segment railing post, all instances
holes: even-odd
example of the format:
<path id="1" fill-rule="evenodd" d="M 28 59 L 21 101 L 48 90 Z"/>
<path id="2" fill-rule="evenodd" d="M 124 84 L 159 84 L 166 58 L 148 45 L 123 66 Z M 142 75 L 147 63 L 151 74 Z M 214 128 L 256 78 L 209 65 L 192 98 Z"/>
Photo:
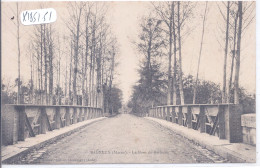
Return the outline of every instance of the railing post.
<path id="1" fill-rule="evenodd" d="M 73 124 L 77 123 L 77 108 L 75 107 L 73 107 Z"/>
<path id="2" fill-rule="evenodd" d="M 163 109 L 164 108 L 160 107 L 160 118 L 163 119 Z"/>
<path id="3" fill-rule="evenodd" d="M 68 126 L 71 124 L 70 119 L 71 121 L 70 112 L 70 107 L 66 107 L 65 120 L 65 125 Z"/>
<path id="4" fill-rule="evenodd" d="M 18 112 L 19 120 L 18 135 L 18 141 L 24 141 L 25 139 L 25 121 L 26 123 L 25 118 L 25 108 L 23 107 L 19 107 L 17 108 Z"/>
<path id="5" fill-rule="evenodd" d="M 205 125 L 206 121 L 205 108 L 205 107 L 201 105 L 200 106 L 200 112 L 199 117 L 200 115 L 199 119 L 200 118 L 199 120 L 200 124 L 200 132 L 202 133 L 206 132 L 206 123 Z"/>
<path id="6" fill-rule="evenodd" d="M 168 110 L 167 112 L 168 108 L 169 107 L 164 107 L 164 115 L 165 113 L 164 120 L 166 120 L 167 122 L 168 116 Z"/>
<path id="7" fill-rule="evenodd" d="M 178 112 L 178 123 L 179 125 L 183 125 L 183 119 L 182 106 L 179 106 L 178 109 L 179 109 Z"/>
<path id="8" fill-rule="evenodd" d="M 84 115 L 83 119 L 84 121 L 87 120 L 87 115 L 86 117 L 87 112 L 86 107 L 84 107 L 82 108 Z"/>
<path id="9" fill-rule="evenodd" d="M 191 106 L 188 106 L 187 109 L 187 126 L 188 128 L 192 128 L 192 115 Z"/>
<path id="10" fill-rule="evenodd" d="M 219 124 L 218 130 L 219 128 L 219 137 L 220 139 L 224 139 L 226 138 L 225 133 L 225 106 L 223 105 L 219 105 L 218 108 L 218 124 L 219 122 L 218 126 Z M 228 107 L 227 105 L 226 107 Z"/>
<path id="11" fill-rule="evenodd" d="M 78 119 L 80 123 L 82 120 L 82 107 L 78 107 L 79 112 L 79 116 Z"/>
<path id="12" fill-rule="evenodd" d="M 93 113 L 92 115 L 93 111 L 93 108 L 91 106 L 89 109 L 89 119 L 92 119 Z"/>
<path id="13" fill-rule="evenodd" d="M 60 117 L 61 119 L 60 111 L 60 107 L 56 107 L 55 110 L 55 129 L 59 129 L 61 124 L 61 120 Z"/>
<path id="14" fill-rule="evenodd" d="M 88 106 L 86 109 L 87 120 L 90 119 L 90 108 Z"/>
<path id="15" fill-rule="evenodd" d="M 170 107 L 167 106 L 166 109 L 167 109 L 166 112 L 166 120 L 169 121 L 169 115 Z"/>
<path id="16" fill-rule="evenodd" d="M 45 134 L 46 132 L 47 125 L 47 121 L 45 113 L 46 113 L 46 108 L 44 107 L 39 107 L 41 108 L 40 112 L 41 110 L 40 119 L 40 132 L 41 134 Z"/>
<path id="17" fill-rule="evenodd" d="M 173 106 L 172 109 L 172 122 L 175 123 L 176 123 L 176 118 L 175 120 L 176 115 L 175 108 L 177 107 Z"/>
<path id="18" fill-rule="evenodd" d="M 233 143 L 242 142 L 242 132 L 241 123 L 242 107 L 243 106 L 239 105 L 235 104 L 237 105 L 228 105 L 228 111 L 227 109 L 228 115 L 227 113 L 225 121 L 229 122 L 224 125 L 226 125 L 225 130 L 226 130 L 226 134 L 228 134 L 228 137 L 225 137 L 230 141 L 228 142 Z"/>

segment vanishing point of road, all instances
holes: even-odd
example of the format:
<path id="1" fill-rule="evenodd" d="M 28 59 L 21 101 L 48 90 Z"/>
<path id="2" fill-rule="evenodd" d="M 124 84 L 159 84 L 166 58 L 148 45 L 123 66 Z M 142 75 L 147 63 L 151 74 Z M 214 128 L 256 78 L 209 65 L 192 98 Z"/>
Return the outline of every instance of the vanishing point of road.
<path id="1" fill-rule="evenodd" d="M 210 163 L 229 162 L 216 154 L 202 147 L 197 145 L 168 129 L 163 127 L 156 123 L 147 119 L 128 114 L 123 114 L 108 118 L 91 124 L 77 132 L 58 140 L 58 141 L 48 144 L 39 150 L 33 151 L 25 156 L 18 164 L 22 164 L 26 163 L 33 164 L 80 164 L 103 163 Z"/>

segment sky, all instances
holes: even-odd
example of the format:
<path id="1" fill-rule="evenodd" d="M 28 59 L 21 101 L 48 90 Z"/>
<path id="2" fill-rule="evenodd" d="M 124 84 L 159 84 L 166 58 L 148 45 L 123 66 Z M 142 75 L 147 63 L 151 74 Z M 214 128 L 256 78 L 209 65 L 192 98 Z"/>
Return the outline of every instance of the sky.
<path id="1" fill-rule="evenodd" d="M 119 52 L 117 72 L 116 84 L 122 89 L 125 103 L 129 99 L 132 93 L 132 87 L 139 78 L 137 71 L 140 60 L 140 55 L 131 42 L 138 38 L 140 20 L 143 16 L 148 14 L 151 6 L 149 2 L 107 2 L 109 9 L 107 15 L 107 19 L 112 28 L 112 31 L 117 38 L 119 46 Z M 201 58 L 201 64 L 199 74 L 199 78 L 212 81 L 220 84 L 222 83 L 224 50 L 219 43 L 224 34 L 220 32 L 220 28 L 225 28 L 224 22 L 218 10 L 216 2 L 208 2 L 208 14 L 207 14 L 203 46 Z M 17 54 L 16 27 L 10 18 L 14 15 L 11 9 L 15 10 L 15 4 L 12 2 L 2 2 L 2 75 L 4 81 L 13 81 L 17 76 Z M 191 32 L 184 40 L 182 49 L 183 69 L 184 74 L 188 74 L 195 75 L 199 53 L 202 28 L 202 16 L 206 3 L 202 1 L 197 3 L 194 13 L 194 17 L 186 24 L 190 28 Z M 251 93 L 255 93 L 256 53 L 256 39 L 255 20 L 250 24 L 243 36 L 242 42 L 240 80 L 240 85 L 244 87 Z M 22 79 L 28 79 L 30 71 L 27 47 L 30 39 L 30 34 L 33 29 L 32 26 L 25 26 L 21 25 L 21 73 Z M 62 2 L 47 2 L 45 8 L 54 8 L 57 12 L 57 20 L 54 24 L 55 28 L 59 32 L 64 31 L 64 23 L 63 19 L 66 14 L 66 3 Z M 26 2 L 21 4 L 23 10 L 31 10 L 39 8 L 37 2 Z"/>

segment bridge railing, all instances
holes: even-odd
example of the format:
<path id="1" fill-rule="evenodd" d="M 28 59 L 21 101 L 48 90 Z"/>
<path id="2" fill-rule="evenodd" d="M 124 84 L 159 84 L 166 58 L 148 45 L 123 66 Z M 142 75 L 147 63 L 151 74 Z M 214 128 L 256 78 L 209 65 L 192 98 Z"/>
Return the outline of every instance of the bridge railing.
<path id="1" fill-rule="evenodd" d="M 242 108 L 240 105 L 228 104 L 215 104 L 211 105 L 207 104 L 194 104 L 190 105 L 178 105 L 160 106 L 154 107 L 149 109 L 148 116 L 166 120 L 191 129 L 197 130 L 201 133 L 206 133 L 214 136 L 218 136 L 221 139 L 225 139 L 229 140 L 229 142 L 233 143 L 238 142 L 242 142 L 241 118 L 242 112 Z"/>
<path id="2" fill-rule="evenodd" d="M 101 108 L 97 108 L 84 106 L 50 105 L 15 105 L 9 104 L 5 105 L 1 108 L 2 120 L 2 136 L 3 134 L 2 143 L 4 145 L 9 145 L 17 143 L 19 141 L 23 141 L 29 137 L 34 137 L 39 134 L 44 134 L 48 131 L 51 131 L 55 129 L 59 129 L 82 121 L 104 116 Z"/>

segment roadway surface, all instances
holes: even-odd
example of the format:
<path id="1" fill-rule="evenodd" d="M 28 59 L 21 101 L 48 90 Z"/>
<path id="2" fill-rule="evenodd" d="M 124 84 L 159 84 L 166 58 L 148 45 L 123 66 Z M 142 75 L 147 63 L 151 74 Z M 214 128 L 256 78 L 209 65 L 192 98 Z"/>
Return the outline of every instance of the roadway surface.
<path id="1" fill-rule="evenodd" d="M 202 147 L 197 145 L 152 121 L 128 114 L 121 114 L 121 115 L 96 122 L 84 128 L 79 131 L 50 144 L 49 144 L 37 151 L 33 151 L 24 157 L 18 164 L 79 164 L 102 163 L 217 163 L 228 162 L 228 161 Z"/>

